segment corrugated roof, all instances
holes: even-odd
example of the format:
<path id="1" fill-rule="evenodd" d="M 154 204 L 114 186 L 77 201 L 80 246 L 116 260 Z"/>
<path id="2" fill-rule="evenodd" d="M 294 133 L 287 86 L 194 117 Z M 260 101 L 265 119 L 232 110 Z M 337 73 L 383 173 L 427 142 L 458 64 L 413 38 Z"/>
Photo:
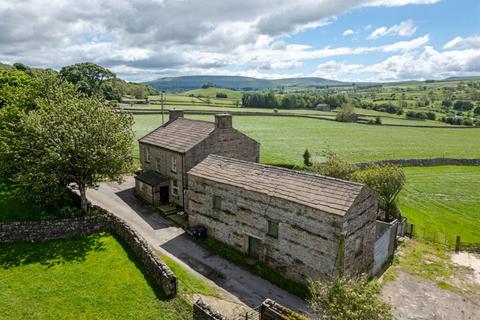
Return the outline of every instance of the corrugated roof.
<path id="1" fill-rule="evenodd" d="M 210 154 L 207 158 L 190 170 L 188 174 L 206 179 L 260 193 L 294 202 L 329 213 L 343 216 L 349 209 L 364 186 L 360 184 L 305 172 L 297 171 L 250 162 Z"/>
<path id="2" fill-rule="evenodd" d="M 149 144 L 182 153 L 187 151 L 205 139 L 211 133 L 215 130 L 215 124 L 210 122 L 180 118 L 179 118 L 158 128 L 139 139 L 139 142 Z"/>

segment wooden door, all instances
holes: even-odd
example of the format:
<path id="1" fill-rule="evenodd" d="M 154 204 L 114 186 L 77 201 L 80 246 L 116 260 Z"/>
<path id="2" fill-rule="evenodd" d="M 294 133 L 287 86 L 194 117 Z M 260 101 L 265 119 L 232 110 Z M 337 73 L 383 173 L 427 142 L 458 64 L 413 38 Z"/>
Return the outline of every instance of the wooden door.
<path id="1" fill-rule="evenodd" d="M 168 204 L 169 202 L 169 187 L 167 186 L 164 186 L 160 187 L 160 200 L 161 204 Z"/>
<path id="2" fill-rule="evenodd" d="M 261 246 L 261 239 L 255 237 L 249 236 L 248 239 L 248 255 L 250 256 L 258 259 L 260 256 L 262 244 Z"/>

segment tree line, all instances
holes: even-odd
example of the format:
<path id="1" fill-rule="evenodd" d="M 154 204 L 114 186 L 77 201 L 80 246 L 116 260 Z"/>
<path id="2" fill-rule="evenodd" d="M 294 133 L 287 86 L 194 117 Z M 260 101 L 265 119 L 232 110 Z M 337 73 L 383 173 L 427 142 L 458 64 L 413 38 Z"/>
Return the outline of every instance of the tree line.
<path id="1" fill-rule="evenodd" d="M 244 93 L 242 97 L 242 106 L 248 108 L 265 108 L 298 109 L 313 107 L 320 103 L 324 103 L 328 104 L 333 108 L 341 107 L 348 100 L 343 94 L 333 94 L 329 95 L 316 92 L 291 93 L 281 94 L 276 94 L 273 92 L 256 92 L 254 93 Z"/>

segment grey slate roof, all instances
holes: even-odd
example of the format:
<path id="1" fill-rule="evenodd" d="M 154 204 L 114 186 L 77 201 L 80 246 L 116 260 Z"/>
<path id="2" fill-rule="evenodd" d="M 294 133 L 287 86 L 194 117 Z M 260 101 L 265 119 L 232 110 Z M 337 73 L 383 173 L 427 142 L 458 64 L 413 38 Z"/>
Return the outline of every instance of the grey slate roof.
<path id="1" fill-rule="evenodd" d="M 352 205 L 364 186 L 360 184 L 305 172 L 297 171 L 250 162 L 214 155 L 210 155 L 187 173 L 194 176 L 260 193 L 294 202 L 303 205 L 329 213 L 343 216 Z"/>
<path id="2" fill-rule="evenodd" d="M 170 179 L 169 178 L 162 175 L 153 171 L 147 171 L 135 176 L 135 179 L 137 179 L 151 186 L 168 185 L 170 181 Z"/>
<path id="3" fill-rule="evenodd" d="M 139 142 L 161 147 L 167 149 L 175 151 L 180 153 L 184 153 L 208 137 L 215 129 L 215 124 L 210 122 L 182 118 L 178 118 L 172 122 L 168 122 L 162 126 L 149 133 L 140 139 Z"/>

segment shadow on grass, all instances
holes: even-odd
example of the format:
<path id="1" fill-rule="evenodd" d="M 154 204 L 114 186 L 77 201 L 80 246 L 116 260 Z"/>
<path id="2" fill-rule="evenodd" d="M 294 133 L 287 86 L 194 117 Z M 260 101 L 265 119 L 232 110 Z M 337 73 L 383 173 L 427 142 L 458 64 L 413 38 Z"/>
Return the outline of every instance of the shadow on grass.
<path id="1" fill-rule="evenodd" d="M 140 270 L 144 278 L 147 283 L 152 289 L 157 299 L 164 301 L 168 301 L 173 299 L 176 297 L 168 297 L 163 290 L 154 280 L 149 274 L 144 271 L 145 267 L 144 266 L 134 253 L 124 242 L 121 238 L 114 234 L 112 234 L 117 241 L 120 244 L 127 254 L 128 258 L 135 266 L 139 270 Z"/>
<path id="2" fill-rule="evenodd" d="M 71 239 L 54 240 L 45 242 L 4 244 L 0 245 L 0 268 L 7 269 L 13 267 L 22 266 L 30 264 L 39 263 L 48 267 L 52 267 L 56 265 L 73 262 L 80 262 L 84 261 L 89 253 L 93 251 L 98 252 L 105 250 L 103 246 L 102 233 L 98 233 L 86 236 L 70 238 Z"/>

